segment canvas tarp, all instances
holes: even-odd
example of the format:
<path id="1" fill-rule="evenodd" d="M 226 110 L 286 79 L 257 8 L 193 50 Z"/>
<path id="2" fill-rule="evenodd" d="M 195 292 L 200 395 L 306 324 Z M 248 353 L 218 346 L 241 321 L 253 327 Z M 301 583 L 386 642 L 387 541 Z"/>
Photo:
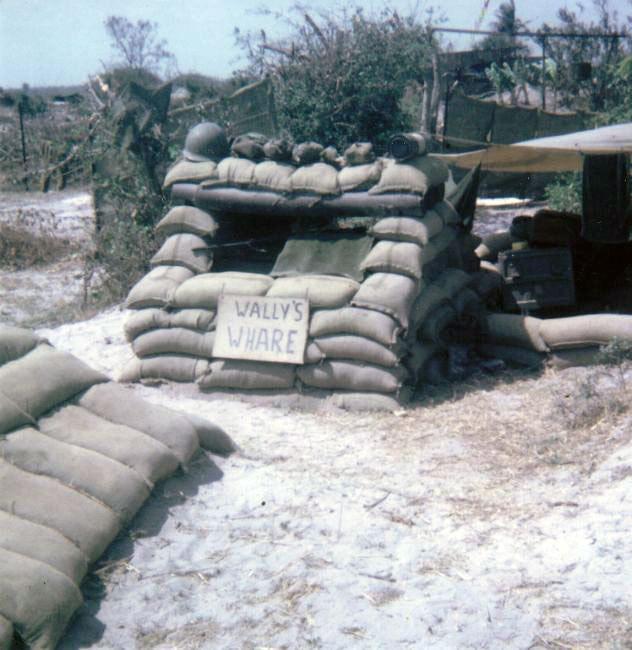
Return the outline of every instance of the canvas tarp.
<path id="1" fill-rule="evenodd" d="M 632 122 L 594 129 L 556 136 L 518 142 L 512 145 L 493 145 L 489 148 L 460 154 L 435 154 L 448 164 L 470 169 L 480 163 L 483 170 L 505 172 L 549 172 L 582 171 L 583 156 L 593 154 L 632 153 Z"/>
<path id="2" fill-rule="evenodd" d="M 363 276 L 361 265 L 371 248 L 373 242 L 373 238 L 364 234 L 320 233 L 295 237 L 288 240 L 278 257 L 271 274 L 274 277 L 292 276 L 306 274 L 318 274 L 341 275 L 361 282 Z"/>

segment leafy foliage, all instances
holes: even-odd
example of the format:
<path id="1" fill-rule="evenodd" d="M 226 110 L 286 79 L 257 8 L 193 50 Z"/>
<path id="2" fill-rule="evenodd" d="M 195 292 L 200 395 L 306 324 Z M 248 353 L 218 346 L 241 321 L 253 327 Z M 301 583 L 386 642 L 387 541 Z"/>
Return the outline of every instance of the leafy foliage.
<path id="1" fill-rule="evenodd" d="M 616 65 L 630 49 L 630 38 L 609 38 L 607 34 L 626 33 L 625 25 L 619 18 L 617 11 L 610 8 L 609 0 L 592 0 L 598 15 L 597 21 L 586 21 L 582 16 L 583 8 L 578 4 L 579 12 L 572 11 L 565 7 L 561 8 L 558 13 L 559 24 L 552 26 L 545 23 L 540 31 L 545 34 L 553 32 L 571 34 L 585 33 L 599 38 L 560 38 L 550 37 L 546 39 L 546 55 L 555 63 L 554 87 L 557 92 L 563 105 L 575 108 L 581 107 L 588 110 L 603 111 L 609 103 L 618 102 L 620 89 L 615 82 Z M 584 68 L 589 75 L 582 74 L 582 63 Z"/>
<path id="2" fill-rule="evenodd" d="M 297 140 L 313 140 L 343 148 L 355 141 L 368 141 L 383 145 L 394 131 L 414 128 L 415 120 L 402 106 L 401 99 L 409 83 L 423 81 L 424 71 L 430 64 L 431 41 L 427 29 L 411 17 L 403 18 L 393 11 L 384 11 L 376 17 L 369 17 L 358 7 L 338 18 L 331 13 L 321 15 L 318 24 L 309 14 L 294 7 L 301 19 L 291 22 L 291 35 L 271 43 L 263 31 L 257 35 L 237 33 L 237 39 L 248 54 L 251 74 L 271 75 L 275 85 L 275 101 L 279 126 Z"/>
<path id="3" fill-rule="evenodd" d="M 560 175 L 559 179 L 552 183 L 546 186 L 545 191 L 546 200 L 550 209 L 580 214 L 582 209 L 582 179 L 580 173 L 569 173 Z"/>

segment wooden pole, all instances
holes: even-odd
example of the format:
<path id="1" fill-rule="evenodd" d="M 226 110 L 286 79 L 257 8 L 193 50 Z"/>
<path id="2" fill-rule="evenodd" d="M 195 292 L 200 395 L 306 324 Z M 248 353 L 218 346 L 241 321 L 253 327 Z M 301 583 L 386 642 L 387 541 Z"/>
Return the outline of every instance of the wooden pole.
<path id="1" fill-rule="evenodd" d="M 21 98 L 18 104 L 19 125 L 20 129 L 21 145 L 22 160 L 24 173 L 24 181 L 25 189 L 28 189 L 27 170 L 27 159 L 24 127 L 23 106 Z"/>

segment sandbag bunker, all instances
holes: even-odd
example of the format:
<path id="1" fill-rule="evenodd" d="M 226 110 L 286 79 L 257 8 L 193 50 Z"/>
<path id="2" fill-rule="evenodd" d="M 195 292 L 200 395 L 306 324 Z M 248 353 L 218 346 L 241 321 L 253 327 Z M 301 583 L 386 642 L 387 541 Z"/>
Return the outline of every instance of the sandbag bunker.
<path id="1" fill-rule="evenodd" d="M 176 204 L 155 227 L 165 242 L 151 261 L 152 269 L 129 293 L 126 306 L 135 311 L 124 327 L 136 357 L 123 370 L 120 381 L 160 378 L 197 383 L 202 390 L 235 389 L 247 390 L 322 389 L 335 392 L 340 400 L 378 396 L 391 406 L 406 398 L 409 389 L 421 382 L 437 380 L 445 375 L 448 343 L 455 330 L 480 328 L 484 321 L 481 299 L 475 289 L 479 260 L 473 251 L 479 244 L 452 203 L 444 198 L 448 168 L 426 152 L 425 141 L 417 133 L 393 137 L 388 158 L 376 157 L 369 143 L 355 143 L 339 156 L 335 150 L 311 142 L 289 147 L 284 141 L 269 141 L 255 134 L 234 139 L 230 154 L 221 128 L 205 122 L 189 131 L 182 158 L 167 174 L 165 184 Z"/>
<path id="2" fill-rule="evenodd" d="M 230 438 L 219 428 L 203 419 L 150 404 L 69 354 L 56 349 L 30 331 L 0 325 L 0 650 L 10 650 L 15 636 L 32 649 L 53 650 L 72 616 L 83 601 L 79 586 L 90 565 L 95 562 L 148 498 L 154 485 L 188 463 L 201 445 L 214 452 L 228 453 L 234 449 Z"/>

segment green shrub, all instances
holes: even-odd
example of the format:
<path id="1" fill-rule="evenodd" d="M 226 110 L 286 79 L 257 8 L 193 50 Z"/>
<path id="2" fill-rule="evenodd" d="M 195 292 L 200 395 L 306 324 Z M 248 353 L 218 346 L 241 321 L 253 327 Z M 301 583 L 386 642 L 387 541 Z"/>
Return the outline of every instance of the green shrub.
<path id="1" fill-rule="evenodd" d="M 553 183 L 546 186 L 545 191 L 545 195 L 549 208 L 553 210 L 571 212 L 581 214 L 582 206 L 582 177 L 580 173 L 569 173 L 560 175 L 559 179 Z"/>

